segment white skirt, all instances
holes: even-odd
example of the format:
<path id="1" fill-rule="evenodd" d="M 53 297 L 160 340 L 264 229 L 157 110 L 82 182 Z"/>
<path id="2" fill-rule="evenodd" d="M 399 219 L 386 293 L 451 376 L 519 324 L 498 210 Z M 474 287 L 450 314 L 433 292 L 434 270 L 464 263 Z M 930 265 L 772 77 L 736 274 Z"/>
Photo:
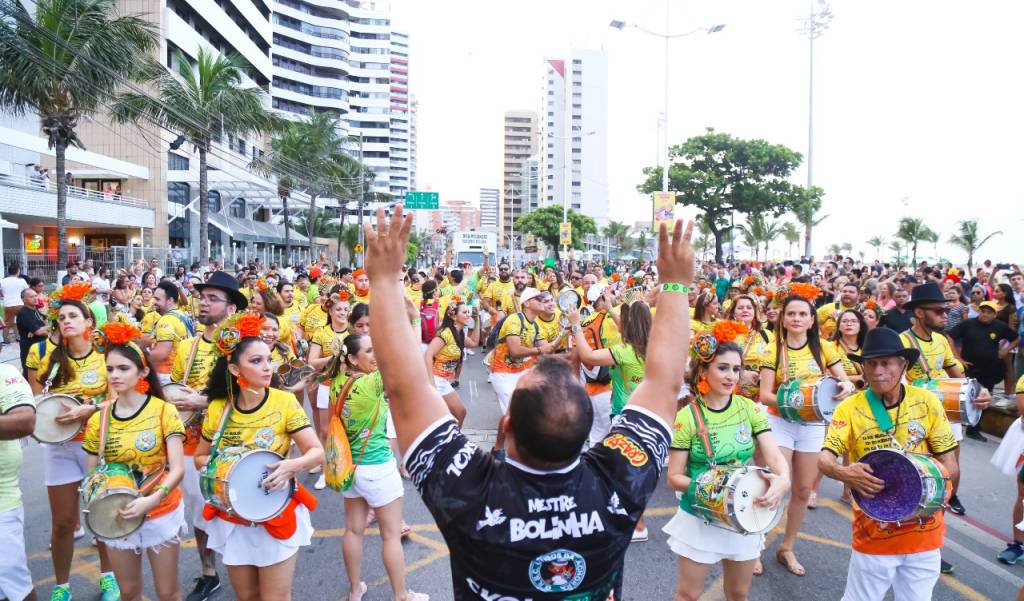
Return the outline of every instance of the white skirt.
<path id="1" fill-rule="evenodd" d="M 722 560 L 737 561 L 746 561 L 758 558 L 763 548 L 764 536 L 760 534 L 754 535 L 746 535 L 730 530 L 707 524 L 701 519 L 678 508 L 676 515 L 661 529 L 669 536 L 668 545 L 673 552 L 698 563 L 710 565 L 715 564 Z"/>
<path id="2" fill-rule="evenodd" d="M 300 504 L 295 508 L 297 527 L 296 531 L 289 539 L 281 540 L 273 537 L 261 526 L 246 526 L 226 521 L 216 516 L 207 525 L 208 547 L 222 556 L 222 560 L 225 565 L 246 565 L 258 567 L 267 567 L 286 560 L 296 553 L 299 547 L 310 545 L 313 530 L 308 509 Z"/>
<path id="3" fill-rule="evenodd" d="M 128 536 L 117 539 L 104 539 L 104 543 L 109 547 L 121 550 L 133 551 L 138 554 L 145 550 L 152 550 L 157 552 L 165 546 L 178 544 L 183 536 L 187 536 L 188 528 L 185 520 L 184 503 L 182 500 L 173 511 L 156 518 L 146 520 L 140 528 Z"/>
<path id="4" fill-rule="evenodd" d="M 1000 444 L 989 461 L 1005 475 L 1011 477 L 1016 476 L 1020 468 L 1020 462 L 1024 453 L 1024 423 L 1019 416 L 1010 426 L 1004 435 Z"/>

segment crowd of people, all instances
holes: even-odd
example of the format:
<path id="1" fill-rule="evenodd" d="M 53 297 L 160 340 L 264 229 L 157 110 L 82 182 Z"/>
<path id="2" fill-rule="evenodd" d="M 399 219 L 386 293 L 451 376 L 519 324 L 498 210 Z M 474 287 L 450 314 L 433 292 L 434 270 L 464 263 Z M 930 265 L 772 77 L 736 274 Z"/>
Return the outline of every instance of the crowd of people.
<path id="1" fill-rule="evenodd" d="M 0 574 L 0 599 L 36 599 L 26 557 L 20 480 L 21 440 L 33 434 L 43 443 L 43 479 L 25 478 L 27 486 L 46 486 L 55 600 L 71 600 L 70 576 L 76 538 L 91 534 L 99 554 L 101 600 L 142 599 L 144 556 L 159 600 L 204 601 L 221 587 L 218 556 L 238 600 L 289 599 L 299 548 L 310 544 L 318 496 L 327 488 L 344 494 L 343 554 L 349 600 L 358 601 L 368 589 L 361 572 L 366 528 L 378 522 L 383 562 L 396 600 L 426 601 L 407 586 L 401 540 L 410 531 L 402 517 L 403 478 L 411 479 L 437 523 L 451 554 L 453 598 L 621 599 L 625 549 L 650 538 L 643 512 L 657 486 L 667 486 L 679 496 L 679 509 L 663 529 L 678 563 L 675 599 L 698 599 L 710 566 L 722 562 L 726 598 L 745 600 L 761 565 L 765 534 L 785 514 L 785 529 L 774 558 L 793 576 L 809 571 L 794 549 L 823 475 L 844 483 L 843 500 L 854 506 L 853 545 L 844 600 L 929 599 L 940 573 L 954 570 L 942 557 L 945 511 L 967 512 L 957 495 L 961 438 L 985 438 L 964 412 L 983 412 L 1000 395 L 1024 399 L 1024 275 L 1017 266 L 989 264 L 970 274 L 951 265 L 864 264 L 848 258 L 725 265 L 694 260 L 690 226 L 660 231 L 658 260 L 651 263 L 558 262 L 417 268 L 404 264 L 411 220 L 398 209 L 367 228 L 366 269 L 336 266 L 322 259 L 309 265 L 189 265 L 164 273 L 155 259 L 116 272 L 73 260 L 55 291 L 11 265 L 1 283 L 5 310 L 5 341 L 20 344 L 20 367 L 0 366 L 0 538 L 13 567 Z M 892 449 L 934 468 L 947 494 L 938 506 L 910 521 L 881 519 L 864 508 L 894 484 L 870 466 L 879 451 Z M 483 360 L 501 415 L 493 448 L 481 448 L 460 432 L 468 411 L 459 394 L 460 373 L 468 360 Z M 1024 425 L 996 453 L 1000 468 L 1018 482 L 1012 543 L 997 556 L 1010 565 L 1023 558 Z M 232 486 L 232 474 L 259 452 L 259 500 Z M 753 487 L 754 504 L 743 509 L 720 509 L 729 484 Z M 943 401 L 942 385 L 977 386 L 960 415 Z M 181 541 L 192 531 L 202 571 L 180 574 Z M 132 500 L 113 509 L 98 504 L 125 477 L 134 489 Z M 303 473 L 319 474 L 311 492 L 296 481 Z M 181 593 L 182 578 L 195 578 L 189 594 Z"/>

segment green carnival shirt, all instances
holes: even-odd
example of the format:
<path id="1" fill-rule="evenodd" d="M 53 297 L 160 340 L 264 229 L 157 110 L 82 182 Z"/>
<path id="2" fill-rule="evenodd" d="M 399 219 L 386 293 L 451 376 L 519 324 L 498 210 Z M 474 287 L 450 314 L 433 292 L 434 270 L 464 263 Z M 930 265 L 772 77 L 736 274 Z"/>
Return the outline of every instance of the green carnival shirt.
<path id="1" fill-rule="evenodd" d="M 610 371 L 612 386 L 612 415 L 619 415 L 627 402 L 631 394 L 643 380 L 645 364 L 643 358 L 639 357 L 633 347 L 627 343 L 621 343 L 608 348 L 615 362 Z"/>
<path id="2" fill-rule="evenodd" d="M 771 430 L 767 419 L 751 399 L 734 394 L 725 408 L 716 411 L 706 407 L 701 403 L 696 404 L 704 417 L 716 465 L 747 465 L 752 459 L 755 449 L 755 439 L 757 435 Z M 710 469 L 711 462 L 697 429 L 691 407 L 687 405 L 677 413 L 674 423 L 671 449 L 688 451 L 687 474 L 691 479 L 691 485 L 680 500 L 680 508 L 689 513 L 700 516 L 692 510 L 695 491 L 699 477 Z"/>
<path id="3" fill-rule="evenodd" d="M 385 398 L 382 378 L 379 370 L 370 374 L 359 377 L 350 389 L 341 410 L 341 414 L 351 449 L 353 461 L 356 465 L 377 465 L 393 460 L 393 453 L 386 434 L 386 423 L 388 404 Z M 349 376 L 341 373 L 331 384 L 331 395 L 334 399 L 340 392 Z"/>
<path id="4" fill-rule="evenodd" d="M 21 440 L 0 440 L 0 514 L 15 508 L 21 505 L 21 491 L 19 483 L 19 473 L 22 462 Z M 17 407 L 26 407 L 35 408 L 32 390 L 18 368 L 8 364 L 0 364 L 0 415 L 6 414 Z"/>

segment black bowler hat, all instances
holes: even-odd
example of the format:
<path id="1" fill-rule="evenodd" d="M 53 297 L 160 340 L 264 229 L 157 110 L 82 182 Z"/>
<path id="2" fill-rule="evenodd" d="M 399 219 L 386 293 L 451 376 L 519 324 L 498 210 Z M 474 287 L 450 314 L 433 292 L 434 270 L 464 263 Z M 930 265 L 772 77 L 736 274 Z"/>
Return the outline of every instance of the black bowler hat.
<path id="1" fill-rule="evenodd" d="M 234 277 L 227 273 L 222 271 L 216 271 L 211 274 L 208 280 L 204 283 L 195 285 L 194 288 L 201 293 L 204 289 L 208 287 L 220 290 L 227 294 L 231 303 L 235 305 L 237 310 L 241 311 L 246 309 L 248 305 L 248 300 L 239 290 L 238 280 Z"/>
<path id="2" fill-rule="evenodd" d="M 899 334 L 894 330 L 884 327 L 878 327 L 868 331 L 860 354 L 848 354 L 849 360 L 857 362 L 862 362 L 867 359 L 895 356 L 900 356 L 912 363 L 918 360 L 919 354 L 918 349 L 905 347 Z"/>
<path id="3" fill-rule="evenodd" d="M 911 293 L 911 299 L 903 307 L 912 310 L 918 306 L 923 304 L 936 303 L 944 304 L 948 302 L 938 284 L 933 282 L 922 284 L 913 287 Z"/>

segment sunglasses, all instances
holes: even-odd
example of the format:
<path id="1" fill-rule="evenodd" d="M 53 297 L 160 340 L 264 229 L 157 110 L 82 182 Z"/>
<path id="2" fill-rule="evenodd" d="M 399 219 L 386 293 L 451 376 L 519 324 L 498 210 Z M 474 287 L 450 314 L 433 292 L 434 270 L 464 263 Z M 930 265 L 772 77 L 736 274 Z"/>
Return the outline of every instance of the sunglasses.
<path id="1" fill-rule="evenodd" d="M 950 311 L 950 309 L 946 307 L 923 307 L 926 311 L 939 314 L 948 314 Z"/>

